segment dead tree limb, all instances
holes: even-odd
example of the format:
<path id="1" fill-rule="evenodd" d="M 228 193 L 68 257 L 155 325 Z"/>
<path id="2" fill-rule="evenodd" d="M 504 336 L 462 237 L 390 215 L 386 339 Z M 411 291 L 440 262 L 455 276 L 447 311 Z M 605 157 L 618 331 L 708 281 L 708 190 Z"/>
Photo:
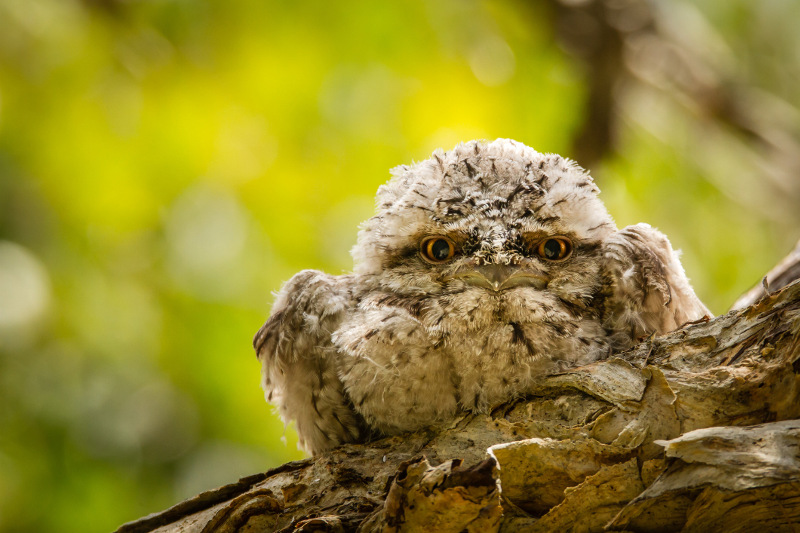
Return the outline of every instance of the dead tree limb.
<path id="1" fill-rule="evenodd" d="M 314 458 L 291 463 L 187 500 L 165 511 L 122 526 L 118 532 L 336 531 L 387 532 L 414 531 L 702 531 L 797 530 L 800 526 L 800 376 L 800 280 L 777 292 L 771 292 L 749 307 L 645 341 L 633 349 L 612 358 L 543 379 L 529 397 L 499 407 L 488 415 L 466 415 L 452 424 L 365 444 L 343 446 Z"/>
<path id="2" fill-rule="evenodd" d="M 752 305 L 768 293 L 777 291 L 783 288 L 795 280 L 800 279 L 800 241 L 798 241 L 794 249 L 777 265 L 763 278 L 761 283 L 757 285 L 740 297 L 732 307 L 733 310 L 738 310 Z"/>

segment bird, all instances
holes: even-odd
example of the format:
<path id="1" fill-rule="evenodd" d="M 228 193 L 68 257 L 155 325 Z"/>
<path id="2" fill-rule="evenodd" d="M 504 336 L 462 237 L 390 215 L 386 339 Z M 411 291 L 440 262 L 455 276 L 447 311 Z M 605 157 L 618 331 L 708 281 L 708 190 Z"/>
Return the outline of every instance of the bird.
<path id="1" fill-rule="evenodd" d="M 677 254 L 664 234 L 644 223 L 618 229 L 598 195 L 600 191 L 587 171 L 570 159 L 537 151 L 511 139 L 465 141 L 449 151 L 436 150 L 429 159 L 393 169 L 391 179 L 377 190 L 375 215 L 361 225 L 353 251 L 353 272 L 334 276 L 317 270 L 301 270 L 277 292 L 270 316 L 252 341 L 261 365 L 261 380 L 266 400 L 276 405 L 285 424 L 295 421 L 300 447 L 316 455 L 337 446 L 442 425 L 465 413 L 484 413 L 511 400 L 521 398 L 547 376 L 600 360 L 632 346 L 647 336 L 663 334 L 711 314 L 691 287 Z"/>

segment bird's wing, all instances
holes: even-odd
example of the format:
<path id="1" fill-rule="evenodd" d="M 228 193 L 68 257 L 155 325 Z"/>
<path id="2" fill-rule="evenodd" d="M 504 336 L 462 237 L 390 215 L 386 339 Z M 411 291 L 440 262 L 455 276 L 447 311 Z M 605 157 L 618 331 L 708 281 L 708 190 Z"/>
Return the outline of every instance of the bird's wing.
<path id="1" fill-rule="evenodd" d="M 676 329 L 689 322 L 712 314 L 694 293 L 676 253 L 665 235 L 646 224 L 637 224 L 623 229 L 611 235 L 603 244 L 604 307 L 603 312 L 604 327 L 612 333 L 612 343 L 618 348 L 625 348 L 643 336 L 655 333 L 662 334 Z"/>
<path id="2" fill-rule="evenodd" d="M 363 435 L 363 421 L 354 411 L 345 393 L 337 371 L 337 353 L 331 342 L 331 336 L 353 305 L 350 277 L 332 276 L 318 271 L 306 270 L 297 274 L 287 282 L 278 294 L 270 317 L 255 336 L 253 343 L 262 367 L 262 385 L 267 400 L 276 404 L 285 423 L 295 419 L 301 446 L 313 453 L 318 453 L 341 443 L 359 441 Z"/>

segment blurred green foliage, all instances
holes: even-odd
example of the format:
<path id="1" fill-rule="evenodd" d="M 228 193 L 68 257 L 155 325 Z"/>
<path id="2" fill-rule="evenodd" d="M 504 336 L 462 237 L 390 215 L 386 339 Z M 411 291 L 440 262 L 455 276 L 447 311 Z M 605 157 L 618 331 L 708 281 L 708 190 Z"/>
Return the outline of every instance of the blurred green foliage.
<path id="1" fill-rule="evenodd" d="M 534 2 L 413 1 L 400 3 L 151 0 L 135 2 L 56 0 L 0 0 L 0 531 L 105 531 L 204 490 L 300 457 L 294 431 L 284 427 L 263 399 L 251 338 L 268 314 L 272 292 L 300 268 L 348 271 L 358 222 L 371 215 L 373 194 L 393 166 L 427 158 L 432 150 L 475 138 L 512 137 L 538 149 L 571 156 L 572 140 L 585 112 L 586 81 L 581 67 L 556 44 L 545 5 Z M 591 169 L 619 226 L 646 220 L 661 229 L 684 251 L 684 263 L 702 298 L 719 314 L 770 268 L 797 238 L 797 222 L 743 202 L 697 163 L 702 139 L 688 134 L 694 117 L 657 101 L 643 115 L 660 118 L 658 132 L 626 117 L 616 152 Z M 704 1 L 700 6 L 735 53 L 770 48 L 776 41 L 752 30 L 741 40 L 748 2 Z M 789 98 L 785 76 L 756 54 L 743 58 L 744 72 Z"/>

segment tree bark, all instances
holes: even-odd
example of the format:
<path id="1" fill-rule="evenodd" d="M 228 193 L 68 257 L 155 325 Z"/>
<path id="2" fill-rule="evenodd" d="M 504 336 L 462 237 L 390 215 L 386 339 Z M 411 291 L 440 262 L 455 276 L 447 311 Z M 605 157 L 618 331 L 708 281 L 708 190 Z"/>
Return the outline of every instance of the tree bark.
<path id="1" fill-rule="evenodd" d="M 768 289 L 750 306 L 704 322 L 690 324 L 665 336 L 648 338 L 634 348 L 609 359 L 547 377 L 527 398 L 502 405 L 487 415 L 466 415 L 444 426 L 358 445 L 346 445 L 313 458 L 293 462 L 189 499 L 165 511 L 121 526 L 117 532 L 344 531 L 377 532 L 432 531 L 442 532 L 583 531 L 721 532 L 762 530 L 791 532 L 800 529 L 800 386 L 800 280 L 776 292 Z"/>

